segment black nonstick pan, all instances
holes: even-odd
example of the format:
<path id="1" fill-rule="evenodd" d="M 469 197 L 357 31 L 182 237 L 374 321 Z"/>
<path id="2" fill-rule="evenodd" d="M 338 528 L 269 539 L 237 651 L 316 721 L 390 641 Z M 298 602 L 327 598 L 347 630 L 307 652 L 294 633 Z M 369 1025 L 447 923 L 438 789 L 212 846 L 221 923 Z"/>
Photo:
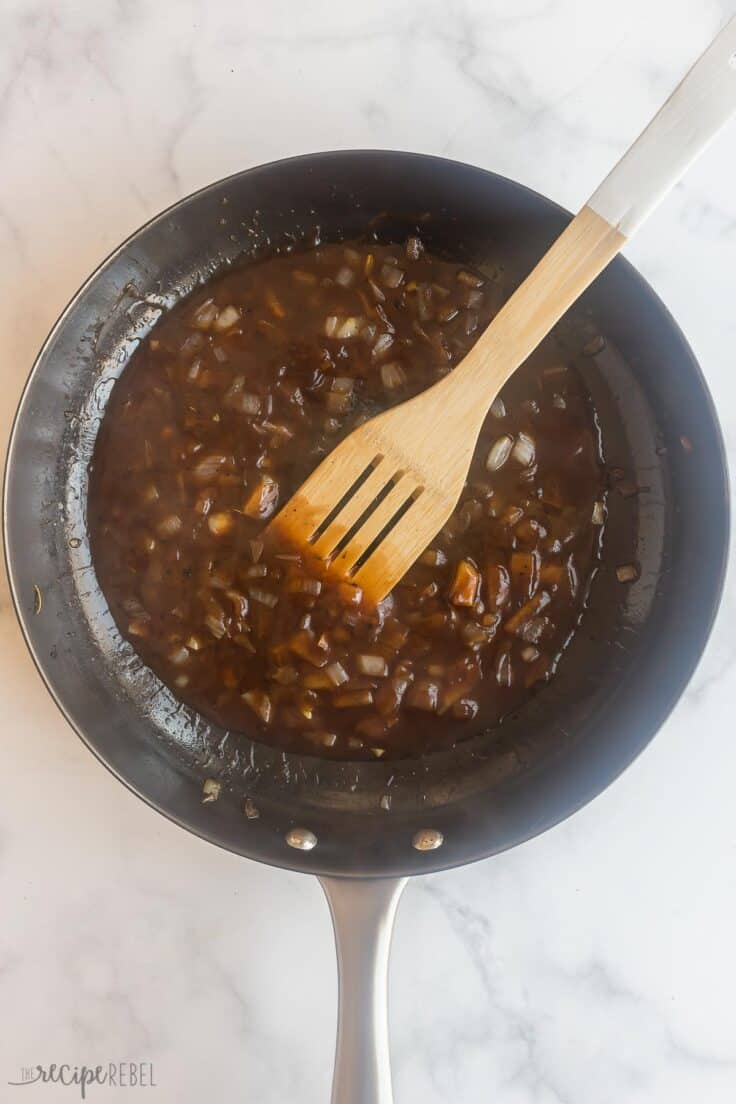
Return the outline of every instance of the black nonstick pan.
<path id="1" fill-rule="evenodd" d="M 728 539 L 727 472 L 718 422 L 698 364 L 666 308 L 625 260 L 617 258 L 564 323 L 606 340 L 581 368 L 601 416 L 606 462 L 628 471 L 641 490 L 630 498 L 612 495 L 605 550 L 586 614 L 554 680 L 498 729 L 480 732 L 451 752 L 391 763 L 339 763 L 287 754 L 217 728 L 178 703 L 119 636 L 91 566 L 86 521 L 87 467 L 110 392 L 133 350 L 166 308 L 214 273 L 273 247 L 319 233 L 325 240 L 359 236 L 370 226 L 385 239 L 399 240 L 418 224 L 431 250 L 481 266 L 501 260 L 521 278 L 570 219 L 568 213 L 517 183 L 463 164 L 402 152 L 356 151 L 310 155 L 255 168 L 212 185 L 177 204 L 138 231 L 101 265 L 64 311 L 35 362 L 18 411 L 8 455 L 4 507 L 7 564 L 16 608 L 31 652 L 47 687 L 80 737 L 121 781 L 159 811 L 209 841 L 259 861 L 321 875 L 335 920 L 341 972 L 341 1011 L 334 1101 L 345 1103 L 390 1101 L 384 986 L 391 922 L 404 877 L 475 861 L 524 841 L 568 816 L 607 786 L 650 740 L 679 697 L 704 647 L 721 593 Z M 635 560 L 641 567 L 639 581 L 622 587 L 614 567 Z M 209 779 L 221 784 L 218 800 L 203 802 L 203 783 Z"/>

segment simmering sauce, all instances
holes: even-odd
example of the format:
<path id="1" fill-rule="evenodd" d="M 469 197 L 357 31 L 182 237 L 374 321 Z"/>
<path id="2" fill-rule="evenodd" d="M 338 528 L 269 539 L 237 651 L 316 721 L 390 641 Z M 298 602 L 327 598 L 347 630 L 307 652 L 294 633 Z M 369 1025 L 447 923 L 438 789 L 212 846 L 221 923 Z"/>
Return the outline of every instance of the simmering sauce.
<path id="1" fill-rule="evenodd" d="M 447 748 L 498 721 L 550 677 L 581 616 L 597 559 L 605 513 L 605 483 L 594 411 L 576 370 L 551 341 L 512 378 L 485 421 L 468 480 L 453 517 L 379 609 L 367 612 L 353 591 L 317 577 L 292 549 L 273 547 L 263 537 L 269 519 L 335 444 L 361 421 L 427 387 L 456 365 L 508 296 L 502 279 L 428 255 L 418 237 L 400 245 L 332 244 L 260 260 L 211 282 L 168 313 L 139 348 L 114 388 L 99 432 L 90 478 L 89 515 L 95 569 L 119 630 L 176 696 L 222 726 L 296 752 L 348 759 L 396 758 Z M 442 424 L 436 425 L 436 447 L 443 450 Z"/>

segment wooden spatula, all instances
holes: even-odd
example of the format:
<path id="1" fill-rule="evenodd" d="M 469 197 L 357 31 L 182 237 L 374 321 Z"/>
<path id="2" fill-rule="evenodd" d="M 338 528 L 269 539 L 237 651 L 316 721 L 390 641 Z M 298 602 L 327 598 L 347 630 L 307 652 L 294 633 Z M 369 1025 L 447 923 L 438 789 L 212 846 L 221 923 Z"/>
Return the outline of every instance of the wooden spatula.
<path id="1" fill-rule="evenodd" d="M 270 532 L 316 558 L 324 572 L 360 587 L 367 602 L 376 603 L 391 590 L 450 517 L 463 488 L 482 423 L 498 392 L 565 312 L 600 273 L 736 108 L 736 17 L 726 25 L 629 150 L 493 320 L 472 349 L 452 373 L 421 394 L 359 426 L 315 470 L 271 523 Z"/>

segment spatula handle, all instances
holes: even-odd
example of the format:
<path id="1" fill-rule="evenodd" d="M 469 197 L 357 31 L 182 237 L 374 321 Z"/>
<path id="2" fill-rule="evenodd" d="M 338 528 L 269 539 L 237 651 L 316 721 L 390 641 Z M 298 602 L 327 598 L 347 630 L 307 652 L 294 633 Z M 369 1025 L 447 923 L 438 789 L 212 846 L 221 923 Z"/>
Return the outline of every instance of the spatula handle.
<path id="1" fill-rule="evenodd" d="M 587 205 L 626 237 L 630 237 L 669 190 L 676 183 L 736 109 L 736 16 L 725 25 L 641 134 L 593 194 Z"/>
<path id="2" fill-rule="evenodd" d="M 736 109 L 736 16 L 722 29 L 644 131 L 616 165 L 590 199 L 508 301 L 455 372 L 439 383 L 445 418 L 463 411 L 468 432 L 479 429 L 483 414 L 505 382 L 612 259 L 635 230 L 680 177 Z"/>

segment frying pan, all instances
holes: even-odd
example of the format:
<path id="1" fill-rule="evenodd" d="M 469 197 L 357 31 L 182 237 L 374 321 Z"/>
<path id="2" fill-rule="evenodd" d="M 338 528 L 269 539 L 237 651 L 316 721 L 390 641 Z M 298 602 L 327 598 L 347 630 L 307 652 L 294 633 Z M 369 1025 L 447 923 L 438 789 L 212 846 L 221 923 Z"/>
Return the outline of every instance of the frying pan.
<path id="1" fill-rule="evenodd" d="M 209 276 L 269 249 L 318 235 L 327 240 L 359 236 L 369 228 L 390 241 L 417 227 L 432 251 L 482 266 L 501 261 L 521 277 L 569 221 L 569 213 L 517 183 L 461 163 L 401 152 L 351 151 L 301 156 L 252 169 L 204 188 L 150 221 L 110 256 L 71 301 L 43 346 L 26 385 L 12 433 L 5 479 L 4 516 L 7 565 L 18 617 L 37 667 L 61 710 L 93 753 L 128 787 L 170 819 L 214 843 L 258 861 L 320 875 L 334 917 L 340 972 L 340 1008 L 334 1102 L 388 1104 L 391 1095 L 386 1018 L 386 972 L 393 915 L 406 877 L 478 860 L 524 841 L 570 815 L 608 785 L 646 745 L 677 701 L 706 643 L 721 592 L 728 541 L 728 493 L 724 450 L 715 411 L 694 356 L 666 308 L 627 262 L 618 257 L 591 288 L 566 326 L 581 338 L 604 334 L 605 348 L 581 362 L 581 373 L 600 414 L 606 463 L 622 469 L 641 489 L 634 498 L 611 494 L 604 554 L 585 615 L 553 681 L 499 728 L 478 733 L 452 750 L 414 761 L 346 763 L 288 754 L 218 728 L 176 701 L 116 631 L 90 561 L 86 516 L 87 468 L 111 389 L 135 348 L 165 310 Z M 639 581 L 622 587 L 614 567 L 634 561 L 640 565 Z M 203 803 L 204 779 L 221 783 L 219 800 Z"/>

